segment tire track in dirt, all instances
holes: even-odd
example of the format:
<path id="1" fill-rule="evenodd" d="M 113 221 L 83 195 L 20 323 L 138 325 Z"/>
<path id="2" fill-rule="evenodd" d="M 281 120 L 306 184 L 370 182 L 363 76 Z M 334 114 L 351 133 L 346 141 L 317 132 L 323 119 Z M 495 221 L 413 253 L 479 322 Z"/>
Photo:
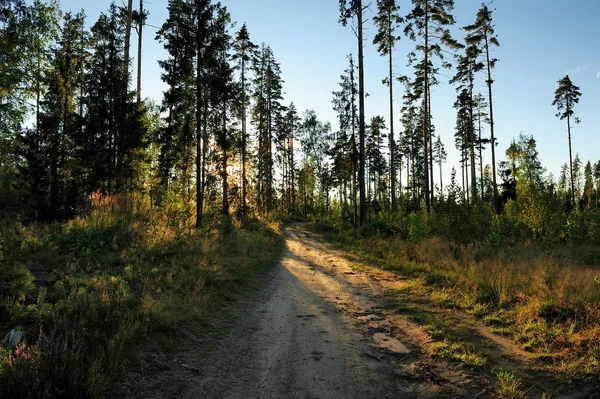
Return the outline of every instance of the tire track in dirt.
<path id="1" fill-rule="evenodd" d="M 181 397 L 198 398 L 470 398 L 482 392 L 482 381 L 441 361 L 432 359 L 426 349 L 429 338 L 418 326 L 396 316 L 384 296 L 385 287 L 365 273 L 356 273 L 340 252 L 328 248 L 319 243 L 298 224 L 285 229 L 285 245 L 282 260 L 257 304 L 250 309 L 203 367 L 203 374 L 195 378 Z M 402 284 L 401 280 L 388 276 L 391 284 Z"/>

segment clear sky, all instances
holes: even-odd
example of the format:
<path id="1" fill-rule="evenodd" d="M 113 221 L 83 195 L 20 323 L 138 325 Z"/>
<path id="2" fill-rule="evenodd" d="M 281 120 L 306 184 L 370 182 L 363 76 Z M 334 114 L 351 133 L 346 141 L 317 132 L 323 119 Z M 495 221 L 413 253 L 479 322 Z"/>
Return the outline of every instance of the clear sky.
<path id="1" fill-rule="evenodd" d="M 496 0 L 491 7 L 495 7 L 494 19 L 500 45 L 493 55 L 499 59 L 494 75 L 494 98 L 498 161 L 503 160 L 505 151 L 511 140 L 521 132 L 535 136 L 543 165 L 557 177 L 562 164 L 568 161 L 568 144 L 565 122 L 555 117 L 556 110 L 551 105 L 558 80 L 568 73 L 574 83 L 580 87 L 583 94 L 575 112 L 583 122 L 573 128 L 573 151 L 580 154 L 583 161 L 600 161 L 600 0 Z M 331 106 L 331 92 L 338 89 L 339 76 L 347 66 L 346 53 L 356 53 L 357 43 L 352 31 L 338 24 L 338 0 L 221 0 L 238 23 L 236 30 L 246 21 L 252 40 L 258 44 L 264 42 L 270 45 L 282 67 L 286 103 L 293 101 L 299 110 L 314 109 L 322 120 L 331 122 L 335 128 L 337 121 Z M 366 25 L 365 60 L 366 109 L 367 119 L 379 113 L 389 119 L 387 88 L 380 82 L 386 75 L 386 60 L 379 56 L 371 42 L 376 30 L 370 20 L 377 8 L 373 0 Z M 458 167 L 458 153 L 454 146 L 455 111 L 452 107 L 456 97 L 455 89 L 446 82 L 455 72 L 442 70 L 441 84 L 432 90 L 432 111 L 436 132 L 440 134 L 449 154 L 443 177 L 447 181 L 452 166 Z M 143 95 L 160 101 L 165 86 L 161 81 L 157 60 L 167 57 L 161 45 L 154 40 L 156 29 L 148 27 L 144 34 Z M 457 0 L 454 12 L 457 23 L 452 29 L 455 38 L 460 39 L 465 35 L 459 28 L 473 22 L 482 0 Z M 62 0 L 63 9 L 76 11 L 85 8 L 90 24 L 111 4 L 108 0 L 83 1 L 78 0 Z M 145 8 L 151 12 L 147 23 L 160 27 L 167 17 L 166 0 L 145 0 Z M 409 74 L 406 55 L 416 44 L 404 37 L 395 50 L 395 73 Z M 400 115 L 402 87 L 397 83 L 395 91 L 395 121 Z M 402 15 L 411 10 L 411 0 L 398 0 Z M 486 93 L 484 77 L 480 75 L 476 90 Z M 486 150 L 486 163 L 491 163 L 491 154 Z"/>

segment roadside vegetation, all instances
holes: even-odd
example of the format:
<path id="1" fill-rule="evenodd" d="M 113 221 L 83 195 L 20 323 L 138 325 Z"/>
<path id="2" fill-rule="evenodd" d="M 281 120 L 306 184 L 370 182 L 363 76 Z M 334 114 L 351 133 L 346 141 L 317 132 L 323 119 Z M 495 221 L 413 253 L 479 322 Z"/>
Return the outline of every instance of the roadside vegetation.
<path id="1" fill-rule="evenodd" d="M 410 302 L 418 302 L 442 309 L 455 309 L 474 315 L 494 333 L 508 338 L 530 354 L 523 375 L 541 375 L 564 387 L 597 380 L 600 363 L 600 348 L 598 342 L 600 335 L 600 209 L 587 207 L 565 212 L 559 207 L 523 210 L 524 199 L 507 201 L 502 214 L 496 214 L 489 204 L 477 202 L 471 204 L 451 196 L 440 200 L 434 213 L 405 211 L 392 215 L 382 212 L 361 228 L 354 229 L 340 218 L 330 218 L 316 223 L 315 228 L 348 251 L 385 269 L 409 278 L 410 283 L 401 291 L 388 293 L 395 300 L 399 311 L 421 326 L 434 340 L 432 347 L 434 353 L 459 365 L 474 368 L 485 366 L 494 368 L 499 380 L 499 390 L 506 390 L 501 385 L 534 386 L 540 381 L 528 380 L 517 383 L 519 372 L 498 371 L 470 342 L 473 338 L 443 312 L 427 313 L 415 311 Z M 532 211 L 543 216 L 534 220 Z"/>
<path id="2" fill-rule="evenodd" d="M 599 378 L 600 361 L 600 159 L 580 159 L 577 150 L 590 124 L 571 130 L 581 122 L 575 111 L 583 92 L 568 75 L 560 78 L 552 100 L 557 113 L 535 123 L 543 127 L 549 120 L 566 127 L 564 163 L 555 177 L 543 166 L 534 136 L 522 134 L 510 143 L 499 142 L 492 98 L 496 80 L 494 51 L 500 48 L 491 2 L 471 11 L 468 26 L 456 26 L 453 0 L 374 1 L 370 7 L 361 0 L 339 0 L 337 20 L 356 37 L 358 54 L 349 54 L 331 102 L 338 123 L 320 120 L 323 110 L 299 109 L 286 94 L 284 69 L 271 46 L 250 34 L 252 26 L 237 26 L 226 5 L 210 0 L 167 0 L 165 19 L 150 26 L 143 0 L 109 4 L 94 22 L 83 12 L 63 12 L 59 1 L 1 0 L 0 5 L 0 241 L 0 338 L 11 331 L 0 347 L 0 397 L 124 397 L 140 387 L 120 383 L 128 372 L 143 373 L 141 352 L 178 350 L 180 339 L 194 339 L 198 347 L 209 349 L 235 311 L 231 304 L 256 287 L 280 253 L 280 219 L 313 220 L 345 249 L 412 280 L 402 292 L 393 292 L 399 311 L 410 312 L 410 301 L 424 301 L 435 308 L 463 311 L 530 353 L 528 368 L 567 386 Z M 497 397 L 522 397 L 529 382 L 518 370 L 499 370 L 451 319 L 435 313 L 410 315 L 434 340 L 434 354 L 466 367 L 488 370 L 498 381 Z M 371 41 L 390 68 L 382 83 L 389 87 L 389 110 L 368 109 L 371 119 L 365 119 L 365 73 L 363 49 Z M 149 26 L 158 29 L 151 34 L 164 48 L 159 64 L 164 91 L 161 99 L 146 98 L 141 85 Z M 439 126 L 435 86 L 445 83 L 455 86 L 456 126 Z M 402 77 L 395 73 L 399 39 L 415 42 Z M 449 183 L 444 168 L 452 142 L 458 156 Z M 513 107 L 512 97 L 495 97 Z M 368 82 L 379 81 L 383 76 L 370 75 Z M 541 128 L 536 137 L 550 140 Z"/>
<path id="3" fill-rule="evenodd" d="M 3 347 L 0 353 L 0 397 L 29 398 L 54 397 L 101 397 L 132 394 L 118 390 L 125 373 L 140 366 L 137 355 L 143 347 L 162 351 L 177 351 L 180 344 L 192 340 L 195 346 L 208 351 L 223 332 L 234 313 L 230 305 L 256 288 L 280 253 L 279 224 L 249 221 L 242 227 L 218 221 L 197 232 L 184 208 L 173 202 L 160 209 L 150 207 L 147 199 L 140 196 L 96 196 L 88 213 L 62 224 L 22 224 L 3 220 L 0 231 L 0 331 L 18 330 L 24 333 L 24 338 L 15 348 Z"/>

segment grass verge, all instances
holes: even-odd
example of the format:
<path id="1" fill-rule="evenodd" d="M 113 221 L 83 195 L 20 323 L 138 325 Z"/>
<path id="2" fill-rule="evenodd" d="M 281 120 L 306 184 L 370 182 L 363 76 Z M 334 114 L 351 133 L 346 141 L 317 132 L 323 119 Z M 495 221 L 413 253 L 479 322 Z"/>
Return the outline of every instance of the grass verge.
<path id="1" fill-rule="evenodd" d="M 0 397 L 40 398 L 47 397 L 86 397 L 97 398 L 136 393 L 119 391 L 124 388 L 122 383 L 124 375 L 140 367 L 139 353 L 152 348 L 162 352 L 177 351 L 182 342 L 195 342 L 201 350 L 210 350 L 233 315 L 236 302 L 257 288 L 270 268 L 279 257 L 281 248 L 280 225 L 254 222 L 241 229 L 232 224 L 225 227 L 207 228 L 199 232 L 189 229 L 186 223 L 176 224 L 171 214 L 151 209 L 142 198 L 104 198 L 98 200 L 90 215 L 62 224 L 23 226 L 17 223 L 3 222 L 0 228 L 0 328 L 3 333 L 13 329 L 23 331 L 25 339 L 16 347 L 1 347 L 0 352 Z"/>
<path id="2" fill-rule="evenodd" d="M 600 286 L 597 281 L 598 269 L 586 262 L 594 248 L 577 247 L 572 244 L 557 246 L 550 253 L 534 241 L 493 247 L 484 243 L 460 245 L 440 237 L 424 237 L 418 240 L 404 240 L 395 234 L 367 233 L 360 230 L 337 230 L 334 226 L 315 224 L 313 229 L 345 250 L 392 272 L 409 277 L 406 286 L 411 292 L 390 292 L 396 299 L 399 309 L 431 335 L 434 340 L 431 348 L 434 354 L 469 368 L 494 367 L 494 359 L 488 359 L 469 343 L 476 339 L 457 329 L 458 324 L 446 315 L 457 313 L 467 313 L 479 319 L 494 333 L 508 337 L 526 351 L 530 352 L 529 361 L 521 370 L 531 377 L 540 376 L 545 381 L 557 386 L 556 391 L 570 391 L 574 386 L 596 380 L 600 375 L 598 343 L 600 336 Z M 546 389 L 540 381 L 523 378 L 519 386 L 534 385 L 533 391 L 542 392 Z M 510 386 L 513 376 L 502 374 L 502 385 Z M 514 397 L 521 395 L 514 389 Z M 501 397 L 512 397 L 507 393 Z"/>

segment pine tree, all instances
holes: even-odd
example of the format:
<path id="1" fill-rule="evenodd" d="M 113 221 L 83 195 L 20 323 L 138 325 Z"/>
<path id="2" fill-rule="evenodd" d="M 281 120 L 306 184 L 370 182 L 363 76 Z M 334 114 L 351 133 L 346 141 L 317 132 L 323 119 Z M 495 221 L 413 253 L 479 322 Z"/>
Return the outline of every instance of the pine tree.
<path id="1" fill-rule="evenodd" d="M 454 7 L 454 0 L 413 0 L 414 9 L 406 17 L 407 24 L 404 32 L 414 41 L 418 36 L 423 38 L 424 44 L 418 44 L 416 50 L 423 54 L 422 66 L 423 70 L 423 150 L 425 179 L 424 183 L 426 208 L 429 213 L 431 206 L 431 198 L 433 193 L 429 185 L 433 183 L 430 178 L 430 143 L 432 142 L 431 127 L 430 92 L 432 71 L 431 64 L 431 58 L 435 56 L 443 60 L 443 47 L 451 48 L 457 48 L 458 44 L 451 36 L 448 27 L 456 23 L 451 13 Z M 443 67 L 450 67 L 444 61 Z"/>
<path id="2" fill-rule="evenodd" d="M 207 159 L 210 135 L 208 129 L 209 110 L 211 93 L 211 78 L 213 70 L 210 65 L 218 56 L 218 47 L 212 46 L 216 43 L 211 42 L 211 29 L 213 22 L 215 8 L 209 0 L 195 0 L 194 9 L 190 14 L 195 17 L 189 30 L 193 34 L 190 39 L 191 51 L 195 56 L 196 60 L 195 71 L 195 98 L 191 101 L 195 103 L 195 119 L 196 135 L 195 139 L 196 149 L 195 161 L 196 177 L 196 228 L 200 229 L 203 223 L 205 194 L 207 183 Z M 190 74 L 194 74 L 194 65 Z"/>
<path id="3" fill-rule="evenodd" d="M 447 153 L 439 135 L 433 147 L 434 150 L 433 155 L 434 161 L 438 164 L 439 168 L 440 176 L 440 193 L 443 197 L 443 190 L 442 169 L 442 165 L 446 162 L 447 158 Z"/>
<path id="4" fill-rule="evenodd" d="M 468 44 L 464 48 L 464 53 L 456 56 L 457 62 L 457 73 L 450 81 L 450 83 L 458 83 L 457 88 L 457 93 L 464 89 L 468 94 L 468 111 L 469 121 L 466 142 L 469 151 L 470 161 L 470 165 L 472 196 L 475 197 L 476 193 L 476 169 L 475 154 L 476 138 L 475 133 L 474 92 L 475 73 L 483 69 L 483 63 L 478 61 L 481 51 L 478 47 L 472 44 Z"/>
<path id="5" fill-rule="evenodd" d="M 246 172 L 247 158 L 247 111 L 250 101 L 248 94 L 250 90 L 249 84 L 250 80 L 248 76 L 251 66 L 256 60 L 258 46 L 251 42 L 248 30 L 246 24 L 237 32 L 233 46 L 234 52 L 233 59 L 237 61 L 240 78 L 241 97 L 239 102 L 240 116 L 242 129 L 241 148 L 242 170 L 242 215 L 245 220 L 247 217 L 247 176 Z"/>
<path id="6" fill-rule="evenodd" d="M 258 148 L 257 203 L 260 212 L 264 206 L 268 213 L 273 209 L 273 166 L 272 145 L 274 122 L 274 116 L 279 110 L 282 97 L 282 87 L 281 70 L 279 65 L 275 60 L 273 53 L 270 47 L 263 43 L 258 57 L 253 65 L 255 105 L 253 109 L 253 122 L 255 123 L 258 136 Z"/>
<path id="7" fill-rule="evenodd" d="M 591 208 L 594 185 L 593 178 L 593 171 L 591 161 L 590 163 L 589 159 L 584 168 L 584 192 L 587 202 L 586 206 Z"/>
<path id="8" fill-rule="evenodd" d="M 141 86 L 142 76 L 142 62 L 143 34 L 143 27 L 145 26 L 149 13 L 144 7 L 144 0 L 139 0 L 139 11 L 133 11 L 132 18 L 135 23 L 136 28 L 138 36 L 138 46 L 137 69 L 137 87 L 136 91 L 137 95 L 137 100 L 138 106 L 141 102 L 142 94 Z"/>
<path id="9" fill-rule="evenodd" d="M 469 33 L 465 39 L 468 45 L 473 45 L 480 49 L 485 55 L 485 67 L 487 70 L 487 76 L 486 83 L 488 87 L 489 112 L 490 130 L 490 136 L 492 155 L 492 176 L 494 196 L 494 204 L 497 212 L 501 211 L 499 201 L 496 177 L 496 163 L 495 150 L 496 142 L 495 138 L 492 87 L 494 81 L 492 77 L 492 70 L 494 69 L 498 59 L 491 57 L 491 50 L 495 47 L 499 47 L 499 42 L 495 33 L 492 16 L 493 10 L 489 9 L 488 5 L 483 4 L 477 14 L 475 24 L 462 28 Z"/>
<path id="10" fill-rule="evenodd" d="M 196 57 L 196 42 L 194 22 L 194 6 L 183 0 L 170 0 L 167 7 L 170 15 L 157 33 L 157 38 L 164 46 L 170 58 L 158 63 L 163 70 L 162 79 L 168 86 L 163 96 L 162 109 L 165 114 L 165 126 L 159 137 L 161 149 L 159 163 L 163 190 L 167 190 L 172 183 L 178 182 L 180 190 L 189 186 L 192 172 L 191 157 L 194 147 L 194 128 L 199 129 L 201 125 L 200 121 L 195 121 L 194 111 L 196 107 L 196 101 L 194 89 L 197 84 L 194 61 Z"/>
<path id="11" fill-rule="evenodd" d="M 25 162 L 20 164 L 18 168 L 23 187 L 27 187 L 27 194 L 38 217 L 44 206 L 45 199 L 44 188 L 44 176 L 46 172 L 48 154 L 43 148 L 43 138 L 40 131 L 42 108 L 42 101 L 48 88 L 48 77 L 51 71 L 53 52 L 51 45 L 57 41 L 60 21 L 60 11 L 59 6 L 56 2 L 42 3 L 37 0 L 30 6 L 26 7 L 23 11 L 26 15 L 19 25 L 23 36 L 22 41 L 26 45 L 21 53 L 21 67 L 27 72 L 23 74 L 24 81 L 20 84 L 24 94 L 23 100 L 27 101 L 32 98 L 35 102 L 34 119 L 34 128 L 25 128 L 20 138 L 24 154 Z M 4 158 L 6 153 L 2 152 L 2 147 L 0 143 L 0 158 Z M 0 159 L 0 165 L 2 164 L 4 159 Z"/>
<path id="12" fill-rule="evenodd" d="M 423 161 L 423 140 L 422 127 L 423 127 L 421 115 L 423 109 L 416 106 L 416 102 L 422 93 L 422 86 L 411 81 L 410 83 L 407 78 L 402 80 L 405 86 L 404 105 L 401 111 L 402 116 L 401 121 L 404 128 L 400 145 L 402 151 L 405 155 L 406 163 L 406 190 L 412 194 L 412 199 L 415 204 L 420 197 L 420 188 L 422 186 L 424 166 Z M 418 76 L 416 76 L 415 81 L 417 80 Z"/>
<path id="13" fill-rule="evenodd" d="M 50 45 L 54 43 L 58 38 L 58 33 L 60 17 L 60 11 L 59 4 L 54 0 L 48 3 L 43 3 L 39 0 L 35 0 L 31 6 L 27 8 L 27 19 L 21 23 L 27 26 L 22 27 L 26 36 L 25 40 L 27 45 L 25 53 L 22 55 L 25 68 L 28 71 L 27 78 L 29 84 L 27 90 L 28 97 L 34 98 L 36 103 L 35 120 L 37 130 L 39 126 L 41 100 L 44 94 L 46 88 L 44 78 L 50 66 L 51 54 L 51 50 Z"/>
<path id="14" fill-rule="evenodd" d="M 76 96 L 78 88 L 78 77 L 76 73 L 78 60 L 77 56 L 81 27 L 84 22 L 82 14 L 74 15 L 67 13 L 64 18 L 61 35 L 54 56 L 51 69 L 48 75 L 48 89 L 43 101 L 42 112 L 40 118 L 40 140 L 38 149 L 48 155 L 48 159 L 44 163 L 49 173 L 47 179 L 43 178 L 47 183 L 49 194 L 49 207 L 47 216 L 52 219 L 60 219 L 70 215 L 74 204 L 77 199 L 67 195 L 67 189 L 70 185 L 69 181 L 74 175 L 70 173 L 73 160 L 74 150 L 73 140 L 76 133 L 79 129 L 80 118 L 76 113 Z"/>
<path id="15" fill-rule="evenodd" d="M 26 30 L 28 14 L 24 0 L 11 0 L 0 3 L 0 47 L 2 51 L 0 55 L 0 99 L 0 152 L 3 158 L 9 154 L 15 154 L 15 136 L 25 118 L 27 111 L 25 93 L 21 86 L 26 79 L 26 71 L 22 56 L 27 36 Z"/>
<path id="16" fill-rule="evenodd" d="M 572 205 L 576 205 L 575 197 L 574 178 L 571 138 L 571 118 L 574 117 L 574 107 L 579 101 L 581 94 L 579 87 L 575 86 L 568 75 L 567 75 L 558 81 L 558 87 L 555 92 L 555 97 L 552 105 L 556 106 L 558 111 L 556 115 L 560 120 L 568 119 L 567 120 L 569 151 L 569 156 L 571 181 Z M 574 122 L 579 124 L 579 118 L 575 117 Z"/>
<path id="17" fill-rule="evenodd" d="M 125 88 L 126 92 L 128 90 L 129 80 L 130 54 L 131 34 L 133 10 L 133 0 L 128 0 L 127 7 L 124 11 L 125 11 L 125 29 L 124 52 L 124 63 L 125 81 L 127 82 L 127 86 Z"/>
<path id="18" fill-rule="evenodd" d="M 360 207 L 360 216 L 359 221 L 361 226 L 366 223 L 367 217 L 366 199 L 365 178 L 365 108 L 364 72 L 363 39 L 363 26 L 364 12 L 362 0 L 339 0 L 340 12 L 340 17 L 339 21 L 343 26 L 347 26 L 348 22 L 355 18 L 357 26 L 356 29 L 358 44 L 358 66 L 359 76 L 358 83 L 359 111 L 358 115 L 359 143 L 358 153 L 359 157 L 359 185 Z"/>
<path id="19" fill-rule="evenodd" d="M 596 190 L 596 207 L 600 207 L 599 195 L 600 193 L 600 160 L 595 163 L 594 168 L 594 175 Z"/>
<path id="20" fill-rule="evenodd" d="M 348 55 L 349 66 L 340 77 L 341 80 L 339 84 L 340 90 L 333 93 L 333 98 L 332 102 L 334 111 L 337 112 L 340 131 L 338 132 L 332 155 L 333 161 L 333 174 L 337 177 L 343 199 L 347 198 L 346 192 L 349 185 L 350 193 L 350 199 L 353 209 L 353 225 L 357 226 L 359 222 L 357 191 L 357 179 L 359 155 L 356 137 L 356 133 L 359 122 L 358 119 L 358 111 L 356 101 L 358 93 L 358 86 L 355 77 L 355 73 L 356 69 L 352 55 Z"/>
<path id="21" fill-rule="evenodd" d="M 233 78 L 233 69 L 230 65 L 230 52 L 232 45 L 232 39 L 228 32 L 228 28 L 231 23 L 231 17 L 226 7 L 218 7 L 213 26 L 212 49 L 215 55 L 214 65 L 213 82 L 211 93 L 211 102 L 218 115 L 217 119 L 219 122 L 215 130 L 216 132 L 217 143 L 221 149 L 221 171 L 220 171 L 222 182 L 222 212 L 225 216 L 229 214 L 228 181 L 228 153 L 230 149 L 231 140 L 228 125 L 228 110 L 233 106 L 232 102 L 236 95 L 237 88 L 234 83 Z"/>
<path id="22" fill-rule="evenodd" d="M 479 92 L 474 98 L 474 106 L 475 112 L 474 117 L 477 122 L 477 132 L 476 146 L 478 153 L 480 172 L 480 176 L 481 196 L 482 200 L 485 200 L 484 182 L 484 175 L 483 152 L 486 144 L 490 143 L 490 139 L 483 138 L 482 133 L 482 122 L 490 123 L 489 122 L 488 114 L 484 111 L 488 105 L 484 96 Z"/>
<path id="23" fill-rule="evenodd" d="M 391 186 L 392 211 L 397 211 L 396 187 L 396 179 L 395 175 L 396 167 L 395 158 L 396 152 L 395 148 L 394 129 L 393 92 L 393 50 L 396 43 L 401 37 L 394 34 L 403 20 L 398 13 L 399 9 L 395 0 L 377 0 L 378 13 L 373 19 L 378 28 L 378 32 L 375 36 L 373 43 L 377 45 L 379 53 L 383 56 L 388 55 L 389 76 L 383 82 L 388 85 L 389 89 L 390 123 L 389 146 L 389 155 L 390 159 L 389 163 Z"/>
<path id="24" fill-rule="evenodd" d="M 573 205 L 577 207 L 579 202 L 582 197 L 581 182 L 582 173 L 581 172 L 582 162 L 580 158 L 578 152 L 573 160 L 572 167 L 572 171 L 571 175 L 574 199 Z"/>
<path id="25" fill-rule="evenodd" d="M 328 138 L 332 126 L 328 123 L 324 123 L 319 120 L 314 110 L 306 110 L 300 127 L 302 148 L 305 156 L 305 162 L 308 161 L 315 169 L 315 175 L 319 188 L 319 209 L 323 216 L 326 206 L 327 185 L 326 160 L 326 155 L 329 147 Z"/>
<path id="26" fill-rule="evenodd" d="M 381 202 L 382 198 L 381 193 L 382 177 L 387 171 L 386 163 L 382 152 L 383 142 L 385 135 L 383 131 L 385 128 L 385 119 L 381 116 L 374 116 L 371 120 L 367 130 L 366 149 L 366 154 L 368 174 L 367 185 L 369 188 L 369 199 Z M 373 193 L 372 197 L 370 192 Z"/>

